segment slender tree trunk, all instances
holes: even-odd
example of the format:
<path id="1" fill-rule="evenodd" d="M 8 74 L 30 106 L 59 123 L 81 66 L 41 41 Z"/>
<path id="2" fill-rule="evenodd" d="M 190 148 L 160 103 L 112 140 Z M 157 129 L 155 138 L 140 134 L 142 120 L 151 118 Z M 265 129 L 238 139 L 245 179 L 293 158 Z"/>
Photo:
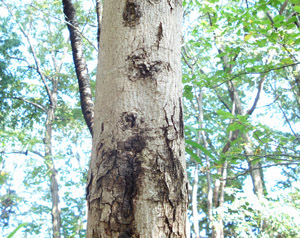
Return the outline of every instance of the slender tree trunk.
<path id="1" fill-rule="evenodd" d="M 255 163 L 249 159 L 248 158 L 248 163 L 251 177 L 253 184 L 253 189 L 255 194 L 260 198 L 264 196 L 264 192 L 263 187 L 264 187 L 263 182 L 263 178 L 261 170 L 261 166 L 260 163 Z M 233 83 L 234 82 L 229 82 L 227 85 L 232 102 L 236 105 L 236 112 L 234 112 L 238 115 L 244 115 L 243 108 L 240 98 L 236 89 Z M 251 142 L 251 140 L 248 133 L 245 133 L 241 135 L 244 140 L 245 144 L 244 149 L 246 155 L 252 155 L 254 154 L 253 149 Z"/>
<path id="2" fill-rule="evenodd" d="M 165 1 L 103 0 L 103 14 L 100 43 L 100 49 L 96 91 L 95 116 L 92 156 L 90 164 L 87 189 L 88 213 L 87 237 L 107 238 L 128 237 L 154 238 L 163 237 L 186 237 L 187 185 L 184 151 L 184 136 L 183 117 L 181 97 L 181 63 L 180 59 L 182 7 L 181 1 L 173 0 Z"/>
<path id="3" fill-rule="evenodd" d="M 76 11 L 72 3 L 72 0 L 62 0 L 63 5 L 63 9 L 67 23 L 67 26 L 69 30 L 74 63 L 79 86 L 80 98 L 81 107 L 84 118 L 92 136 L 93 134 L 94 108 L 94 104 L 93 102 L 90 84 L 90 79 L 88 73 L 87 65 L 84 57 L 82 44 L 81 35 L 79 31 L 79 26 L 77 22 L 76 15 Z"/>
<path id="4" fill-rule="evenodd" d="M 264 188 L 263 177 L 261 169 L 261 165 L 262 164 L 253 162 L 250 158 L 247 158 L 249 168 L 252 181 L 253 185 L 253 189 L 254 193 L 258 196 L 259 199 L 263 197 L 264 195 Z M 244 150 L 246 155 L 255 155 L 253 147 L 251 144 L 251 140 L 248 133 L 244 134 L 242 136 L 245 142 Z"/>
<path id="5" fill-rule="evenodd" d="M 102 4 L 101 0 L 96 0 L 96 7 L 97 23 L 98 28 L 97 31 L 97 39 L 98 47 L 99 49 L 100 37 L 101 31 L 101 27 L 102 11 Z"/>
<path id="6" fill-rule="evenodd" d="M 199 172 L 198 165 L 195 166 L 194 175 L 194 181 L 192 191 L 192 203 L 193 221 L 193 225 L 195 236 L 195 238 L 200 238 L 199 224 L 198 213 L 198 201 L 197 197 L 198 193 L 198 179 L 199 175 L 198 174 Z"/>
<path id="7" fill-rule="evenodd" d="M 57 170 L 56 172 L 52 151 L 52 125 L 54 118 L 55 105 L 53 108 L 50 104 L 47 113 L 46 125 L 45 140 L 45 158 L 48 169 L 49 170 L 51 174 L 50 179 L 52 208 L 51 212 L 52 216 L 52 220 L 53 238 L 60 238 L 61 236 L 60 227 L 61 229 L 61 213 L 59 196 L 58 177 Z"/>
<path id="8" fill-rule="evenodd" d="M 261 169 L 257 166 L 261 166 L 259 164 L 255 164 L 250 160 L 248 160 L 249 169 L 254 172 L 250 174 L 253 182 L 253 186 L 254 190 L 258 196 L 259 197 L 263 196 L 264 195 L 262 190 L 263 186 L 263 179 Z M 232 103 L 235 104 L 235 114 L 238 115 L 244 115 L 243 110 L 243 106 L 240 99 L 238 92 L 233 82 L 229 81 L 227 84 L 228 91 L 231 99 Z M 223 69 L 229 73 L 232 73 L 232 69 L 233 65 L 228 63 L 231 61 L 235 61 L 235 60 L 238 55 L 238 54 L 233 57 L 234 58 L 228 59 L 230 58 L 226 55 L 222 57 L 221 57 L 223 64 Z M 257 95 L 254 103 L 250 110 L 246 113 L 248 114 L 252 114 L 252 113 L 256 107 L 262 88 L 266 75 L 263 75 L 260 81 Z M 224 52 L 224 45 L 217 42 L 216 36 L 217 36 L 215 33 L 215 42 L 218 46 L 218 50 L 220 54 Z M 211 19 L 211 15 L 209 13 L 208 17 L 209 16 L 210 25 L 213 26 L 213 23 Z M 273 56 L 273 55 L 271 55 L 268 60 L 269 63 Z M 230 148 L 230 144 L 231 143 L 227 144 L 229 146 L 228 150 Z M 257 172 L 258 168 L 260 172 L 258 174 Z M 217 40 L 221 43 L 223 41 Z M 250 139 L 249 135 L 246 137 Z M 247 153 L 247 150 L 244 151 Z M 234 140 L 237 138 L 233 138 Z"/>
<path id="9" fill-rule="evenodd" d="M 211 168 L 209 156 L 205 155 L 206 166 L 205 171 L 206 169 L 206 176 L 208 192 L 207 193 L 207 212 L 208 218 L 211 224 L 213 221 L 213 191 L 212 187 Z M 203 104 L 203 93 L 201 89 L 199 94 L 196 98 L 197 100 L 197 104 L 199 113 L 198 117 L 199 127 L 202 130 L 199 130 L 199 139 L 200 137 L 205 149 L 208 149 L 208 143 L 206 137 L 207 136 L 204 130 L 203 131 L 204 126 L 203 125 L 204 121 Z"/>

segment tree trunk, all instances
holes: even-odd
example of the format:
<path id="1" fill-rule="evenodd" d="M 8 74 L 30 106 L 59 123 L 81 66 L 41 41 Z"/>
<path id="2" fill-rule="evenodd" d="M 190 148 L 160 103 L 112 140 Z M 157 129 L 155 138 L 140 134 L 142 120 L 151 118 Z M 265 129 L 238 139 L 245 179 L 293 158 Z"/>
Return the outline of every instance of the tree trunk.
<path id="1" fill-rule="evenodd" d="M 253 189 L 254 193 L 258 196 L 259 199 L 264 197 L 264 185 L 262 172 L 261 165 L 260 163 L 255 163 L 249 158 L 247 158 L 247 160 L 253 185 Z M 242 135 L 242 136 L 245 142 L 245 144 L 244 148 L 246 156 L 249 155 L 255 155 L 253 147 L 251 144 L 251 140 L 248 133 L 245 134 Z"/>
<path id="2" fill-rule="evenodd" d="M 92 136 L 93 134 L 94 108 L 94 104 L 93 102 L 90 84 L 90 79 L 88 73 L 87 65 L 83 53 L 83 48 L 82 44 L 81 35 L 79 31 L 79 26 L 76 19 L 76 12 L 71 0 L 62 0 L 65 17 L 70 35 L 70 38 L 74 63 L 79 86 L 80 98 L 81 107 L 84 118 L 87 125 Z"/>
<path id="3" fill-rule="evenodd" d="M 164 1 L 150 0 L 146 1 L 124 0 L 104 0 L 100 45 L 99 63 L 97 76 L 93 146 L 87 185 L 88 218 L 87 237 L 106 237 L 110 238 L 119 237 L 150 237 L 186 237 L 187 187 L 186 170 L 184 154 L 184 133 L 181 94 L 181 30 L 182 10 L 181 1 L 173 0 Z"/>
<path id="4" fill-rule="evenodd" d="M 198 204 L 197 200 L 198 190 L 198 174 L 199 172 L 198 167 L 198 163 L 195 167 L 194 174 L 194 181 L 192 191 L 192 206 L 193 222 L 193 226 L 194 230 L 195 238 L 200 238 L 199 222 L 198 215 Z"/>
<path id="5" fill-rule="evenodd" d="M 54 114 L 55 108 L 56 106 L 51 107 L 53 106 L 50 105 L 47 111 L 46 127 L 45 138 L 45 158 L 48 169 L 49 170 L 51 174 L 50 179 L 52 208 L 51 212 L 52 216 L 52 222 L 53 238 L 60 238 L 61 236 L 60 227 L 61 229 L 61 213 L 59 197 L 58 176 L 55 166 L 52 153 L 52 125 L 54 118 Z"/>
<path id="6" fill-rule="evenodd" d="M 251 177 L 252 180 L 254 193 L 259 197 L 257 198 L 261 198 L 264 196 L 263 183 L 263 177 L 260 163 L 255 163 L 248 158 L 247 159 Z M 242 102 L 241 101 L 235 86 L 232 81 L 227 84 L 227 85 L 232 102 L 235 103 L 236 107 L 236 112 L 234 112 L 238 115 L 244 115 Z M 253 155 L 254 153 L 253 147 L 251 143 L 252 143 L 248 133 L 245 133 L 241 135 L 244 140 L 244 145 L 245 143 L 244 150 L 246 155 Z M 253 112 L 254 108 L 250 110 Z"/>

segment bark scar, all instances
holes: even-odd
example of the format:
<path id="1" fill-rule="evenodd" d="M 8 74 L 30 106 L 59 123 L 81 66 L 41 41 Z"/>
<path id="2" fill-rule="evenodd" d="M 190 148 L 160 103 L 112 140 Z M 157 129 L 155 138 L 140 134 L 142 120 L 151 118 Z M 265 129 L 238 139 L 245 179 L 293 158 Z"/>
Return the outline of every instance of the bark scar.
<path id="1" fill-rule="evenodd" d="M 127 0 L 123 11 L 123 15 L 124 25 L 126 26 L 133 27 L 139 24 L 139 21 L 142 15 L 139 4 L 134 0 Z"/>
<path id="2" fill-rule="evenodd" d="M 157 48 L 159 49 L 160 42 L 163 36 L 163 30 L 162 23 L 161 21 L 158 27 L 157 38 Z"/>

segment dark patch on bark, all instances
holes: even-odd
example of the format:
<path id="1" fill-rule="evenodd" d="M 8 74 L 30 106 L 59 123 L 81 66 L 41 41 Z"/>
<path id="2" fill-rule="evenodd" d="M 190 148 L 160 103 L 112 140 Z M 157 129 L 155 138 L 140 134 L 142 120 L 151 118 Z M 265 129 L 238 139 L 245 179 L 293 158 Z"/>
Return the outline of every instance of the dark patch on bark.
<path id="1" fill-rule="evenodd" d="M 90 192 L 90 188 L 93 178 L 93 174 L 91 171 L 90 176 L 90 178 L 89 176 L 87 180 L 86 193 L 86 200 L 88 201 L 88 205 L 89 207 L 89 202 Z"/>
<path id="2" fill-rule="evenodd" d="M 180 106 L 179 118 L 180 134 L 180 135 L 183 139 L 184 135 L 184 127 L 183 112 L 182 100 L 183 99 L 179 98 L 179 108 Z"/>
<path id="3" fill-rule="evenodd" d="M 122 233 L 117 237 L 120 238 L 131 238 L 132 236 L 132 232 L 131 231 L 127 231 L 127 232 Z"/>
<path id="4" fill-rule="evenodd" d="M 172 5 L 171 0 L 167 0 L 168 3 L 170 7 L 171 13 L 173 9 L 174 9 Z"/>
<path id="5" fill-rule="evenodd" d="M 122 163 L 119 169 L 119 174 L 123 179 L 125 184 L 124 195 L 122 204 L 121 208 L 122 210 L 121 212 L 123 219 L 124 217 L 126 221 L 129 218 L 133 219 L 133 199 L 137 192 L 137 186 L 136 184 L 138 175 L 139 175 L 141 169 L 140 162 L 137 161 L 134 154 L 130 155 L 129 153 L 126 153 L 126 157 L 121 159 L 125 159 L 125 163 Z"/>
<path id="6" fill-rule="evenodd" d="M 139 21 L 142 15 L 139 4 L 136 1 L 132 0 L 127 0 L 123 11 L 123 15 L 124 25 L 126 26 L 133 27 L 139 24 Z"/>
<path id="7" fill-rule="evenodd" d="M 166 112 L 165 119 L 167 123 L 169 125 L 163 128 L 163 133 L 165 140 L 166 147 L 167 149 L 165 155 L 163 155 L 166 162 L 167 167 L 166 172 L 167 170 L 169 174 L 173 181 L 177 181 L 179 185 L 173 188 L 175 189 L 169 192 L 176 194 L 176 198 L 171 200 L 172 199 L 168 199 L 172 206 L 176 206 L 183 198 L 184 200 L 184 195 L 181 191 L 182 184 L 184 176 L 184 170 L 176 153 L 174 152 L 172 147 L 173 143 L 176 143 L 176 138 L 178 138 L 179 137 L 175 135 L 175 137 L 169 135 L 171 130 L 171 134 L 175 132 L 177 134 L 181 132 L 176 131 L 175 125 L 173 124 L 174 120 L 170 125 Z"/>
<path id="8" fill-rule="evenodd" d="M 155 80 L 154 76 L 158 73 L 162 71 L 163 64 L 162 61 L 150 61 L 148 55 L 144 49 L 140 49 L 135 52 L 126 59 L 129 61 L 129 72 L 133 72 L 129 77 L 130 81 L 135 81 L 141 79 L 145 79 L 149 78 Z"/>
<path id="9" fill-rule="evenodd" d="M 162 23 L 161 21 L 158 27 L 157 38 L 157 47 L 159 50 L 160 42 L 162 40 L 163 36 L 163 30 Z"/>
<path id="10" fill-rule="evenodd" d="M 168 139 L 168 127 L 165 127 L 164 129 L 163 127 L 164 133 L 165 142 L 167 146 L 167 153 L 166 157 L 169 161 L 169 163 L 171 166 L 169 168 L 169 172 L 170 170 L 172 176 L 175 180 L 178 178 L 177 173 L 177 167 L 175 163 L 175 161 L 179 160 L 176 157 L 175 159 L 174 153 L 171 146 L 172 141 Z"/>
<path id="11" fill-rule="evenodd" d="M 158 4 L 161 0 L 147 0 L 149 3 L 154 4 Z"/>
<path id="12" fill-rule="evenodd" d="M 132 128 L 136 126 L 136 123 L 137 115 L 133 113 L 130 113 L 125 116 L 125 120 L 131 128 Z"/>
<path id="13" fill-rule="evenodd" d="M 136 112 L 124 112 L 121 117 L 121 119 L 119 122 L 122 129 L 123 130 L 136 130 L 140 131 L 140 129 L 139 129 L 144 122 L 145 121 L 143 117 Z"/>
<path id="14" fill-rule="evenodd" d="M 102 149 L 104 144 L 101 142 L 99 142 L 96 148 L 97 152 L 98 152 Z"/>
<path id="15" fill-rule="evenodd" d="M 103 133 L 104 129 L 104 123 L 102 123 L 101 126 L 101 133 Z"/>
<path id="16" fill-rule="evenodd" d="M 135 153 L 139 153 L 144 149 L 146 145 L 146 141 L 144 137 L 140 135 L 135 135 L 131 137 L 130 137 L 124 142 L 123 147 L 125 150 L 126 151 L 130 151 Z"/>

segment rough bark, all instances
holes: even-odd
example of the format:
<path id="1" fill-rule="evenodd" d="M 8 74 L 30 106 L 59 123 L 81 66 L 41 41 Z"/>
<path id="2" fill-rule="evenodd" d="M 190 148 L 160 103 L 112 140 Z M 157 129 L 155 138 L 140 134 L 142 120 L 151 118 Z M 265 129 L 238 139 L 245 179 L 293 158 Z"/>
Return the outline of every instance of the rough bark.
<path id="1" fill-rule="evenodd" d="M 63 9 L 67 23 L 67 26 L 70 34 L 70 38 L 72 50 L 74 64 L 79 86 L 80 98 L 82 112 L 84 116 L 85 121 L 88 127 L 91 134 L 93 135 L 94 106 L 91 90 L 90 84 L 90 80 L 86 63 L 83 53 L 83 49 L 81 37 L 79 30 L 79 26 L 76 19 L 76 11 L 72 3 L 72 0 L 62 0 L 63 4 Z"/>
<path id="2" fill-rule="evenodd" d="M 104 0 L 101 32 L 99 62 L 97 76 L 93 146 L 87 185 L 88 219 L 87 238 L 122 237 L 142 238 L 177 237 L 186 237 L 187 185 L 184 151 L 184 136 L 183 117 L 181 97 L 181 66 L 180 57 L 182 8 L 180 0 L 166 1 Z"/>

